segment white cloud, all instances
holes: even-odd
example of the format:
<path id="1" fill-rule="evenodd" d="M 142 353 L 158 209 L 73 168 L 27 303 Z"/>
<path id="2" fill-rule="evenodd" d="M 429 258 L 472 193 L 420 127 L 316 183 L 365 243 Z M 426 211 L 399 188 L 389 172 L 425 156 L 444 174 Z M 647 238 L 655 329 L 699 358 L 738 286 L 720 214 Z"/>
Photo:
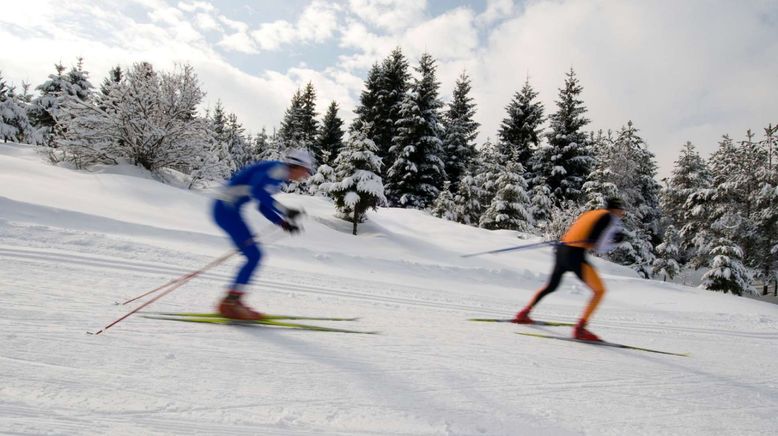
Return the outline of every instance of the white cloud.
<path id="1" fill-rule="evenodd" d="M 340 8 L 336 5 L 330 5 L 322 1 L 314 1 L 303 10 L 296 24 L 283 20 L 260 24 L 258 29 L 249 33 L 261 50 L 273 51 L 278 50 L 283 46 L 295 43 L 322 43 L 333 36 L 338 24 L 336 11 Z"/>
<path id="2" fill-rule="evenodd" d="M 513 0 L 487 0 L 487 6 L 483 13 L 479 14 L 475 22 L 480 26 L 487 26 L 501 19 L 507 18 L 512 15 L 513 15 L 515 7 Z"/>
<path id="3" fill-rule="evenodd" d="M 254 40 L 246 33 L 237 32 L 229 35 L 225 35 L 217 44 L 218 46 L 231 51 L 250 54 L 258 53 Z"/>
<path id="4" fill-rule="evenodd" d="M 360 51 L 353 55 L 342 56 L 340 64 L 346 69 L 367 69 L 375 62 L 385 57 L 393 49 L 398 45 L 409 58 L 414 59 L 426 51 L 441 62 L 453 62 L 464 59 L 472 59 L 478 47 L 478 35 L 474 25 L 475 14 L 469 8 L 458 8 L 443 14 L 393 35 L 372 33 L 363 23 L 350 19 L 340 38 L 340 47 L 356 49 Z"/>
<path id="5" fill-rule="evenodd" d="M 194 12 L 198 11 L 211 12 L 216 11 L 213 5 L 207 2 L 200 1 L 188 2 L 182 2 L 184 1 L 178 3 L 178 8 L 184 11 L 189 12 Z"/>
<path id="6" fill-rule="evenodd" d="M 221 25 L 210 15 L 205 13 L 197 13 L 195 16 L 195 23 L 197 26 L 199 28 L 206 31 L 222 31 L 223 29 Z"/>
<path id="7" fill-rule="evenodd" d="M 394 33 L 415 25 L 423 20 L 427 4 L 426 0 L 350 0 L 349 4 L 351 12 L 361 19 L 370 24 L 384 30 Z"/>
<path id="8" fill-rule="evenodd" d="M 260 48 L 264 50 L 278 50 L 282 45 L 290 43 L 296 39 L 296 29 L 292 24 L 284 20 L 279 20 L 274 22 L 262 24 L 258 30 L 250 32 L 251 36 Z"/>
<path id="9" fill-rule="evenodd" d="M 247 32 L 250 26 L 244 22 L 230 19 L 223 15 L 219 15 L 217 19 L 228 27 L 238 32 Z"/>

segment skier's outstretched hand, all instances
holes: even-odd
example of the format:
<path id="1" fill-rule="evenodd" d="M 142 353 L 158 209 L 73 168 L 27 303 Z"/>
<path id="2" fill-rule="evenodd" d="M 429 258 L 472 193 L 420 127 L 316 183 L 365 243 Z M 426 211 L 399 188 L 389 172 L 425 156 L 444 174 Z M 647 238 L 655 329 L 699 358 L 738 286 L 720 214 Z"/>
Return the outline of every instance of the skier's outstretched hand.
<path id="1" fill-rule="evenodd" d="M 299 233 L 301 229 L 300 228 L 299 226 L 293 223 L 288 220 L 284 220 L 280 225 L 284 231 L 290 234 L 295 234 Z"/>

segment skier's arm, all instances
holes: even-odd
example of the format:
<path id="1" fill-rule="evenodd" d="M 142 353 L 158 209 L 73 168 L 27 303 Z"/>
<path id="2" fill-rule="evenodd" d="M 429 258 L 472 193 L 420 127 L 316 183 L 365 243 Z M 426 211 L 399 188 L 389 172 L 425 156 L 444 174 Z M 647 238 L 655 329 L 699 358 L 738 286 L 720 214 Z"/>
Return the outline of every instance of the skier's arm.
<path id="1" fill-rule="evenodd" d="M 608 214 L 602 217 L 595 225 L 589 240 L 594 244 L 594 249 L 599 253 L 605 253 L 613 249 L 615 245 L 623 239 L 623 235 L 621 233 L 621 220 Z"/>
<path id="2" fill-rule="evenodd" d="M 277 180 L 273 178 L 266 172 L 262 172 L 254 177 L 251 184 L 251 195 L 258 203 L 258 209 L 262 215 L 275 224 L 280 225 L 285 221 L 284 217 L 283 206 L 277 203 L 272 196 L 278 189 L 279 184 Z"/>

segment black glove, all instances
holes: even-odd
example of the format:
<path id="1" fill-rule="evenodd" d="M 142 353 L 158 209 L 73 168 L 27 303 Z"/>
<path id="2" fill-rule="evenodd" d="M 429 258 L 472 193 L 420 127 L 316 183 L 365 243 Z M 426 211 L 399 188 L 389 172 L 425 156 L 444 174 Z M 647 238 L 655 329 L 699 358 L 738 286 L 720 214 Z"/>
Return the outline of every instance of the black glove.
<path id="1" fill-rule="evenodd" d="M 624 239 L 625 236 L 624 233 L 619 231 L 614 234 L 612 239 L 614 243 L 621 243 Z"/>
<path id="2" fill-rule="evenodd" d="M 285 216 L 286 214 L 287 219 L 291 221 L 295 221 L 296 219 L 303 212 L 300 210 L 291 208 L 287 208 Z"/>
<path id="3" fill-rule="evenodd" d="M 292 234 L 296 234 L 300 232 L 300 227 L 293 223 L 287 220 L 284 220 L 280 225 L 285 232 Z"/>

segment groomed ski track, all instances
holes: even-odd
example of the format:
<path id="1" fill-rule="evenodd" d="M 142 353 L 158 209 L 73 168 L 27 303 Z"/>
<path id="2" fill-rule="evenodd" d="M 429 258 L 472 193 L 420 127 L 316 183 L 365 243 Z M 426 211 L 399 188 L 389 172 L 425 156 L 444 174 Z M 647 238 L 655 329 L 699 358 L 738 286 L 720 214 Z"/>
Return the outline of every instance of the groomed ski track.
<path id="1" fill-rule="evenodd" d="M 774 305 L 636 278 L 621 268 L 596 263 L 605 271 L 609 292 L 591 328 L 610 341 L 692 354 L 686 359 L 521 337 L 515 331 L 568 334 L 567 327 L 539 327 L 467 322 L 468 317 L 509 316 L 528 299 L 546 275 L 549 251 L 460 261 L 457 254 L 513 243 L 515 235 L 439 224 L 420 212 L 385 210 L 371 218 L 355 245 L 320 200 L 287 195 L 284 200 L 305 205 L 311 215 L 304 236 L 268 245 L 260 279 L 252 287 L 251 304 L 267 311 L 300 315 L 359 316 L 353 327 L 383 332 L 378 337 L 165 322 L 133 317 L 97 337 L 86 335 L 134 307 L 114 305 L 201 266 L 230 248 L 215 229 L 175 228 L 183 217 L 156 225 L 133 218 L 99 216 L 86 207 L 63 208 L 43 201 L 27 202 L 2 177 L 24 178 L 29 166 L 46 166 L 25 153 L 7 154 L 0 145 L 0 331 L 0 430 L 13 434 L 274 434 L 282 435 L 575 434 L 775 434 L 778 430 L 778 374 L 775 370 L 778 317 Z M 153 306 L 152 310 L 209 312 L 238 263 L 237 259 L 199 277 Z M 539 319 L 573 322 L 590 294 L 571 278 L 537 310 Z M 51 168 L 63 185 L 83 173 Z M 201 204 L 191 193 L 179 191 L 193 209 Z M 129 193 L 117 192 L 117 201 L 141 203 Z M 374 256 L 357 243 L 387 248 Z M 87 174 L 98 190 L 106 175 Z M 445 240 L 426 230 L 444 226 Z M 195 223 L 207 220 L 207 213 L 188 217 Z M 175 189 L 159 184 L 160 198 Z M 406 250 L 408 256 L 390 256 L 386 252 Z"/>

